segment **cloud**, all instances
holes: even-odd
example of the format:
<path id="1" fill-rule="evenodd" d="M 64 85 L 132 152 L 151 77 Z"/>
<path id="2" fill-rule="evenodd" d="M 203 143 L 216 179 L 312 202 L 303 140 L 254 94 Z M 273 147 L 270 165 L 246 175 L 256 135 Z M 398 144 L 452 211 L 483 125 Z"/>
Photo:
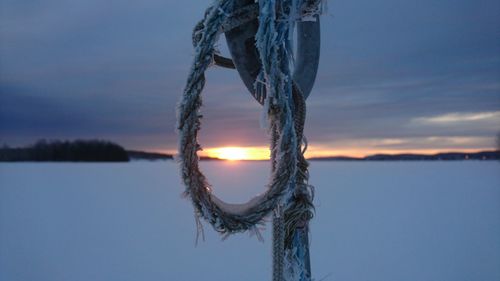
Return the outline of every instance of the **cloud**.
<path id="1" fill-rule="evenodd" d="M 435 125 L 448 125 L 453 124 L 476 123 L 480 123 L 484 122 L 500 124 L 500 111 L 491 111 L 489 112 L 463 113 L 449 113 L 435 116 L 427 117 L 422 117 L 415 118 L 411 121 L 418 124 Z"/>
<path id="2" fill-rule="evenodd" d="M 314 157 L 336 155 L 362 156 L 379 153 L 388 153 L 392 154 L 399 153 L 420 153 L 429 154 L 436 153 L 440 151 L 465 151 L 490 150 L 494 148 L 495 141 L 494 137 L 443 136 L 442 136 L 431 136 L 427 137 L 407 137 L 399 139 L 372 138 L 360 139 L 339 139 L 334 141 L 321 143 L 311 143 L 306 153 L 310 157 Z"/>
<path id="3" fill-rule="evenodd" d="M 193 56 L 191 33 L 194 24 L 200 19 L 207 4 L 205 0 L 182 1 L 138 0 L 111 1 L 45 0 L 26 1 L 6 0 L 0 2 L 0 91 L 0 135 L 6 143 L 30 142 L 40 136 L 76 138 L 90 136 L 110 138 L 126 146 L 141 149 L 176 150 L 175 111 Z M 438 147 L 441 142 L 452 143 L 451 139 L 426 140 L 426 138 L 486 138 L 469 144 L 479 147 L 498 132 L 498 118 L 479 114 L 500 112 L 500 38 L 498 34 L 500 1 L 482 0 L 481 5 L 467 0 L 424 0 L 417 2 L 386 0 L 380 2 L 337 0 L 331 2 L 329 15 L 322 17 L 322 49 L 317 81 L 308 101 L 306 135 L 312 144 L 327 149 L 338 147 L 372 147 L 376 149 Z M 262 109 L 250 96 L 236 72 L 215 67 L 208 70 L 204 94 L 203 121 L 200 142 L 205 147 L 228 145 L 239 146 L 266 146 L 269 138 L 259 124 Z"/>

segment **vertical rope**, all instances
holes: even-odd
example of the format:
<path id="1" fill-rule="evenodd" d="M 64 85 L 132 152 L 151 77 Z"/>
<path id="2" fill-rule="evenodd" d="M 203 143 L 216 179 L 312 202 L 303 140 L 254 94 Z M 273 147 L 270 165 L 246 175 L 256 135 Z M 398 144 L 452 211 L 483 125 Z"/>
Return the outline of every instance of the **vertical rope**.
<path id="1" fill-rule="evenodd" d="M 195 56 L 182 99 L 179 105 L 178 128 L 180 132 L 179 151 L 183 180 L 186 186 L 185 195 L 191 197 L 198 218 L 204 218 L 211 223 L 216 230 L 223 234 L 228 234 L 254 229 L 273 208 L 273 281 L 310 281 L 310 273 L 307 231 L 308 222 L 312 215 L 312 189 L 307 182 L 308 177 L 307 162 L 304 157 L 304 152 L 301 148 L 305 118 L 305 101 L 300 89 L 292 80 L 291 69 L 292 63 L 290 35 L 293 21 L 290 10 L 304 0 L 259 0 L 259 26 L 256 36 L 256 44 L 262 66 L 255 89 L 265 89 L 264 109 L 270 125 L 272 170 L 269 191 L 243 212 L 234 212 L 211 194 L 209 185 L 199 168 L 197 151 L 201 149 L 197 137 L 201 124 L 201 95 L 205 82 L 204 72 L 211 65 L 215 51 L 214 46 L 225 19 L 232 7 L 232 0 L 218 0 L 207 10 L 204 20 L 198 23 L 193 33 L 193 44 L 195 48 Z"/>
<path id="2" fill-rule="evenodd" d="M 273 276 L 272 281 L 284 281 L 284 260 L 285 252 L 284 254 L 285 246 L 285 229 L 284 214 L 283 209 L 280 205 L 274 210 L 273 221 Z"/>

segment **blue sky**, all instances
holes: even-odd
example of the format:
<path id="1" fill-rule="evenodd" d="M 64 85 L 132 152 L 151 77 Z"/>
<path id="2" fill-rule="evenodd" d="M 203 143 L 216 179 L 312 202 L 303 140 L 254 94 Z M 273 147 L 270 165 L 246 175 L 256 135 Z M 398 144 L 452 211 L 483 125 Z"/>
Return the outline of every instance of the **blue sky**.
<path id="1" fill-rule="evenodd" d="M 493 0 L 467 1 L 463 0 L 423 1 L 396 0 L 374 1 L 363 0 L 357 1 L 337 0 L 328 2 L 328 11 L 322 18 L 322 45 L 320 66 L 316 83 L 308 102 L 307 136 L 312 147 L 347 154 L 357 151 L 420 151 L 433 150 L 490 149 L 494 147 L 496 135 L 500 130 L 500 2 Z M 128 148 L 171 151 L 176 149 L 175 106 L 181 94 L 192 59 L 191 31 L 209 2 L 200 0 L 178 1 L 117 1 L 37 0 L 29 1 L 1 0 L 0 5 L 0 143 L 19 145 L 31 143 L 40 138 L 102 138 L 118 142 Z M 204 94 L 204 121 L 200 141 L 205 147 L 228 146 L 266 146 L 268 138 L 260 125 L 261 107 L 250 97 L 235 71 L 212 67 L 207 76 L 207 84 Z M 223 53 L 225 48 L 223 39 L 220 43 Z"/>

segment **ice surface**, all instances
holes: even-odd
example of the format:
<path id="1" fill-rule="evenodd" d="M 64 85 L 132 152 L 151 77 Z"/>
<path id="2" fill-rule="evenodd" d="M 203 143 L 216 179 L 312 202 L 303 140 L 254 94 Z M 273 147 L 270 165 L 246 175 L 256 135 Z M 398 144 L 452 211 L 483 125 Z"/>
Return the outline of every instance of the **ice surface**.
<path id="1" fill-rule="evenodd" d="M 270 228 L 264 232 L 265 244 L 247 235 L 237 235 L 222 242 L 209 225 L 205 227 L 206 241 L 194 247 L 195 225 L 191 203 L 180 197 L 182 190 L 175 162 L 134 162 L 125 164 L 0 164 L 0 281 L 125 281 L 270 280 L 271 260 Z M 311 238 L 312 270 L 317 279 L 345 281 L 446 281 L 469 280 L 500 281 L 500 162 L 465 161 L 459 162 L 311 162 L 311 183 L 316 186 L 316 216 L 313 220 Z M 269 175 L 267 163 L 203 162 L 203 167 L 218 196 L 227 201 L 240 203 L 263 191 Z"/>

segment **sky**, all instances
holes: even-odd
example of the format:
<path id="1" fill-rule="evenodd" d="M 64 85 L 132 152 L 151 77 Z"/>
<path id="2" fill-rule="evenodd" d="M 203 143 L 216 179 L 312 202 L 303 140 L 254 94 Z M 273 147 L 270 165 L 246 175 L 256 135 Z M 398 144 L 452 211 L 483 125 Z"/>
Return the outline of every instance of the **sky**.
<path id="1" fill-rule="evenodd" d="M 334 155 L 362 155 L 381 152 L 426 152 L 493 149 L 500 129 L 500 2 L 496 0 L 470 0 L 414 1 L 405 0 L 359 1 L 336 0 L 327 2 L 328 9 L 321 19 L 321 59 L 315 86 L 307 101 L 306 135 L 309 142 L 311 156 Z M 28 145 L 41 138 L 54 139 L 98 138 L 114 141 L 130 149 L 175 152 L 177 145 L 176 110 L 193 57 L 191 31 L 210 1 L 134 0 L 109 1 L 87 0 L 1 0 L 0 5 L 0 143 L 12 146 Z M 249 94 L 235 71 L 214 67 L 209 70 L 204 95 L 203 120 L 200 142 L 206 149 L 229 146 L 267 147 L 269 138 L 260 125 L 262 110 Z M 219 44 L 223 53 L 227 51 L 223 37 Z"/>

